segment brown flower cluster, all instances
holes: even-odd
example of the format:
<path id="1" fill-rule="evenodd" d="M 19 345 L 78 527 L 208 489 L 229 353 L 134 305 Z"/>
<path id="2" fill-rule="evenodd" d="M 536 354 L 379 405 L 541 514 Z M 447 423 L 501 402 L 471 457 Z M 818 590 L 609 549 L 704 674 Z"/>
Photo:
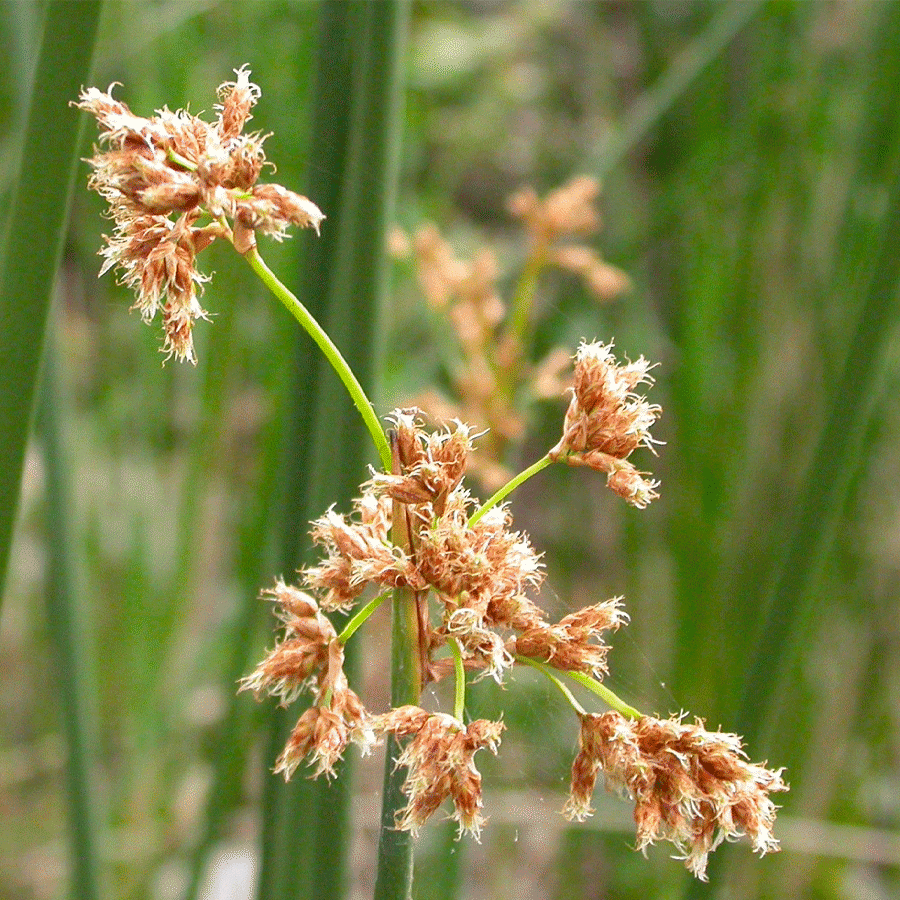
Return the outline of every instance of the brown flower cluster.
<path id="1" fill-rule="evenodd" d="M 654 383 L 648 371 L 653 367 L 642 356 L 634 363 L 619 365 L 612 353 L 612 343 L 582 343 L 575 358 L 575 378 L 571 401 L 566 414 L 562 438 L 549 454 L 552 459 L 572 465 L 584 465 L 606 473 L 608 486 L 632 505 L 642 508 L 657 497 L 658 482 L 647 480 L 628 460 L 628 456 L 641 445 L 653 450 L 654 441 L 650 434 L 650 428 L 662 412 L 659 406 L 650 404 L 634 390 L 640 385 Z"/>
<path id="2" fill-rule="evenodd" d="M 600 189 L 592 178 L 579 177 L 541 199 L 529 187 L 509 198 L 509 210 L 522 222 L 529 237 L 529 250 L 523 264 L 520 288 L 510 310 L 499 291 L 500 268 L 495 253 L 485 246 L 477 251 L 471 260 L 459 259 L 434 225 L 420 227 L 411 244 L 419 285 L 429 305 L 447 316 L 457 339 L 460 359 L 452 375 L 454 398 L 450 401 L 432 394 L 418 401 L 443 422 L 456 418 L 483 423 L 489 428 L 471 468 L 484 485 L 494 490 L 511 476 L 502 463 L 509 445 L 521 437 L 524 427 L 522 396 L 544 399 L 558 396 L 564 386 L 561 378 L 570 358 L 568 352 L 558 347 L 531 364 L 529 343 L 534 319 L 539 313 L 535 288 L 539 274 L 549 266 L 569 271 L 581 277 L 598 301 L 607 302 L 622 294 L 630 283 L 625 275 L 601 259 L 594 249 L 580 243 L 568 243 L 569 238 L 589 236 L 599 228 L 599 218 L 594 205 Z M 394 235 L 397 255 L 408 253 L 411 247 L 402 235 Z"/>
<path id="3" fill-rule="evenodd" d="M 251 690 L 259 696 L 263 691 L 279 698 L 282 705 L 287 705 L 307 689 L 314 695 L 314 703 L 298 720 L 282 753 L 274 769 L 288 780 L 304 757 L 310 756 L 316 774 L 334 775 L 334 767 L 351 741 L 359 745 L 363 753 L 367 753 L 377 740 L 369 715 L 358 697 L 350 688 L 343 670 L 344 651 L 332 624 L 321 612 L 314 597 L 279 580 L 274 587 L 264 592 L 277 604 L 277 613 L 286 630 L 282 640 L 241 684 L 241 689 Z"/>
<path id="4" fill-rule="evenodd" d="M 415 706 L 402 706 L 376 718 L 376 726 L 381 733 L 392 733 L 398 738 L 410 738 L 396 760 L 396 767 L 407 767 L 408 773 L 403 788 L 409 804 L 398 812 L 396 826 L 401 830 L 410 830 L 415 836 L 419 829 L 448 798 L 453 802 L 455 819 L 459 822 L 460 832 L 468 832 L 478 839 L 484 819 L 480 811 L 482 807 L 481 776 L 473 764 L 476 750 L 486 748 L 496 755 L 504 725 L 500 722 L 481 719 L 465 725 L 450 715 L 428 712 Z"/>
<path id="5" fill-rule="evenodd" d="M 456 653 L 465 667 L 502 681 L 518 660 L 601 681 L 607 673 L 607 634 L 627 623 L 620 597 L 594 604 L 551 623 L 530 596 L 544 578 L 540 561 L 525 535 L 511 530 L 509 511 L 496 506 L 477 516 L 463 482 L 473 436 L 461 422 L 434 433 L 425 431 L 414 409 L 392 414 L 394 472 L 372 475 L 349 517 L 330 511 L 313 525 L 312 536 L 324 551 L 324 560 L 301 573 L 309 594 L 279 582 L 270 594 L 279 605 L 285 636 L 242 685 L 257 692 L 268 691 L 286 704 L 306 688 L 313 696 L 312 706 L 301 717 L 275 767 L 288 778 L 306 757 L 317 774 L 330 774 L 351 741 L 366 750 L 387 734 L 400 742 L 396 765 L 406 769 L 406 806 L 396 813 L 396 827 L 415 832 L 449 799 L 461 830 L 478 837 L 483 822 L 481 778 L 473 758 L 483 747 L 496 754 L 503 726 L 499 721 L 477 720 L 466 725 L 457 717 L 406 705 L 378 715 L 366 710 L 343 676 L 343 644 L 320 609 L 350 611 L 369 587 L 380 593 L 399 586 L 411 592 L 416 604 L 423 681 L 438 680 L 453 670 Z M 701 722 L 580 712 L 581 731 L 565 815 L 580 820 L 591 814 L 591 797 L 601 771 L 608 787 L 633 799 L 639 849 L 661 839 L 673 842 L 694 875 L 704 879 L 708 854 L 723 840 L 747 836 L 760 854 L 779 849 L 772 833 L 776 807 L 769 795 L 787 789 L 780 772 L 748 762 L 736 735 L 707 732 Z M 645 361 L 617 367 L 604 346 L 584 345 L 579 353 L 580 372 L 566 430 L 572 453 L 605 454 L 621 462 L 639 443 L 649 444 L 648 426 L 657 413 L 635 411 L 634 387 L 648 380 Z"/>
<path id="6" fill-rule="evenodd" d="M 447 797 L 452 798 L 461 827 L 476 834 L 480 826 L 481 782 L 471 758 L 480 747 L 497 748 L 501 723 L 480 721 L 464 726 L 454 719 L 410 707 L 375 716 L 364 709 L 342 673 L 343 647 L 322 611 L 349 611 L 369 588 L 381 593 L 400 586 L 413 592 L 418 606 L 423 678 L 437 681 L 454 669 L 446 646 L 452 639 L 467 668 L 502 681 L 519 656 L 527 656 L 560 669 L 603 678 L 608 648 L 603 637 L 627 620 L 618 599 L 596 604 L 553 623 L 528 596 L 544 579 L 540 561 L 525 535 L 512 530 L 509 510 L 496 506 L 473 522 L 474 503 L 462 483 L 473 440 L 468 428 L 460 423 L 432 434 L 425 431 L 415 411 L 396 411 L 393 419 L 398 472 L 373 475 L 349 517 L 331 510 L 313 524 L 312 538 L 325 551 L 322 561 L 302 572 L 305 591 L 279 583 L 269 592 L 279 606 L 285 636 L 243 683 L 243 688 L 272 693 L 285 704 L 307 689 L 314 705 L 301 716 L 275 768 L 289 777 L 303 758 L 308 756 L 317 774 L 329 773 L 351 741 L 367 750 L 375 738 L 389 732 L 412 740 L 404 748 L 400 764 L 408 767 L 407 794 L 410 802 L 397 824 L 415 830 Z M 406 541 L 396 543 L 391 530 L 399 518 Z"/>
<path id="7" fill-rule="evenodd" d="M 136 291 L 136 306 L 146 322 L 161 312 L 165 336 L 164 349 L 167 355 L 196 362 L 191 331 L 196 320 L 207 317 L 197 298 L 206 277 L 196 269 L 196 255 L 218 237 L 227 238 L 242 254 L 254 247 L 256 231 L 283 240 L 290 225 L 318 229 L 324 214 L 309 200 L 278 185 L 256 183 L 266 160 L 263 149 L 264 135 L 242 132 L 261 91 L 250 81 L 247 67 L 237 70 L 235 81 L 220 85 L 216 121 L 209 123 L 183 110 L 173 112 L 165 108 L 148 118 L 136 116 L 124 103 L 93 87 L 82 91 L 77 106 L 96 116 L 106 150 L 88 160 L 94 169 L 88 185 L 107 200 L 116 229 L 101 253 L 105 260 L 100 274 L 115 266 L 121 270 L 121 282 Z"/>
<path id="8" fill-rule="evenodd" d="M 602 770 L 608 789 L 621 791 L 634 801 L 638 848 L 642 850 L 659 839 L 674 843 L 689 870 L 704 881 L 708 855 L 723 841 L 749 837 L 754 850 L 762 854 L 780 849 L 772 831 L 777 808 L 769 794 L 788 790 L 780 771 L 747 762 L 739 737 L 733 734 L 707 732 L 699 720 L 690 725 L 677 718 L 662 720 L 650 717 L 629 720 L 613 710 L 601 715 L 585 714 L 582 719 L 578 753 L 573 764 L 571 794 L 565 810 L 568 817 L 581 820 L 592 813 L 590 802 L 598 772 Z"/>

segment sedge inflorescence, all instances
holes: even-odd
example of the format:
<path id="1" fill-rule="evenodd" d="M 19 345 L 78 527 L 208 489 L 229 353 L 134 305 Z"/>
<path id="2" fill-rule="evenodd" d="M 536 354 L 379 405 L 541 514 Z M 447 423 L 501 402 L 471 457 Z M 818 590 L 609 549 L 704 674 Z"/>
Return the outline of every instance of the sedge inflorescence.
<path id="1" fill-rule="evenodd" d="M 391 416 L 391 451 L 376 419 L 372 430 L 388 471 L 373 471 L 348 515 L 329 508 L 310 531 L 322 558 L 302 571 L 298 586 L 280 580 L 263 594 L 272 600 L 283 629 L 279 640 L 240 687 L 274 697 L 284 706 L 302 697 L 308 701 L 274 767 L 288 780 L 305 761 L 314 775 L 332 777 L 351 743 L 365 753 L 389 735 L 399 748 L 393 763 L 405 772 L 405 805 L 396 811 L 394 827 L 415 833 L 449 800 L 461 831 L 478 837 L 483 824 L 482 780 L 474 759 L 479 750 L 498 753 L 503 721 L 465 718 L 465 673 L 505 683 L 518 663 L 540 669 L 560 688 L 580 719 L 580 733 L 564 815 L 579 821 L 589 815 L 597 775 L 633 801 L 639 850 L 658 840 L 671 841 L 692 873 L 704 879 L 708 854 L 722 841 L 747 837 L 760 854 L 775 850 L 773 793 L 787 790 L 781 771 L 748 762 L 737 735 L 707 731 L 702 722 L 640 715 L 602 684 L 608 673 L 609 636 L 628 622 L 621 597 L 602 600 L 551 621 L 536 600 L 545 576 L 540 557 L 501 501 L 520 481 L 514 478 L 482 506 L 464 484 L 475 440 L 471 427 L 452 417 L 439 429 L 428 431 L 418 409 L 400 409 Z M 115 229 L 104 250 L 104 271 L 117 266 L 145 321 L 161 313 L 167 355 L 194 361 L 192 325 L 206 315 L 197 298 L 206 278 L 196 267 L 197 254 L 219 237 L 256 263 L 256 232 L 282 239 L 291 225 L 318 229 L 324 216 L 311 201 L 282 187 L 257 181 L 265 164 L 264 135 L 243 132 L 259 93 L 245 66 L 220 88 L 216 119 L 210 123 L 179 109 L 139 118 L 109 92 L 85 89 L 76 105 L 97 117 L 105 150 L 93 156 L 91 186 L 107 199 Z M 524 283 L 509 317 L 496 292 L 497 269 L 492 256 L 482 253 L 470 267 L 457 261 L 436 231 L 422 231 L 415 241 L 421 281 L 433 305 L 449 307 L 467 365 L 456 384 L 470 411 L 479 411 L 504 442 L 522 426 L 512 398 L 526 382 L 559 381 L 558 353 L 531 370 L 523 363 L 532 305 L 530 295 L 538 271 L 549 264 L 580 275 L 599 299 L 611 299 L 628 281 L 587 246 L 569 241 L 595 231 L 597 182 L 579 177 L 543 199 L 526 188 L 509 206 L 531 239 Z M 648 360 L 619 363 L 611 343 L 584 342 L 575 354 L 573 386 L 560 440 L 523 478 L 556 461 L 606 473 L 609 488 L 638 509 L 657 499 L 659 483 L 632 465 L 630 455 L 657 443 L 649 432 L 662 411 L 638 391 L 653 384 Z M 453 715 L 409 704 L 379 712 L 368 708 L 345 673 L 345 647 L 376 607 L 390 596 L 415 608 L 414 654 L 420 688 L 453 674 L 457 683 Z M 561 676 L 606 699 L 612 710 L 599 715 L 583 710 Z M 353 613 L 341 633 L 328 616 Z M 319 326 L 306 314 L 298 319 L 311 333 Z M 334 368 L 347 367 L 338 352 L 328 357 Z"/>
<path id="2" fill-rule="evenodd" d="M 613 343 L 582 343 L 576 355 L 574 384 L 570 404 L 565 417 L 563 436 L 549 454 L 552 459 L 576 466 L 588 466 L 607 474 L 607 485 L 632 505 L 642 508 L 658 497 L 658 481 L 647 480 L 627 459 L 641 445 L 653 450 L 654 439 L 650 436 L 650 428 L 661 413 L 661 407 L 651 404 L 635 390 L 641 384 L 652 385 L 654 379 L 648 374 L 652 366 L 644 357 L 624 365 L 619 364 L 612 353 Z"/>
<path id="3" fill-rule="evenodd" d="M 162 109 L 147 118 L 134 115 L 125 103 L 96 88 L 84 89 L 76 105 L 94 115 L 100 127 L 100 143 L 106 147 L 89 161 L 94 170 L 89 183 L 108 203 L 115 229 L 101 253 L 105 260 L 100 274 L 116 266 L 121 272 L 121 282 L 137 293 L 136 307 L 148 323 L 160 312 L 164 330 L 164 353 L 196 363 L 192 333 L 196 320 L 208 318 L 197 297 L 208 277 L 198 270 L 195 257 L 217 237 L 230 241 L 241 254 L 254 248 L 257 231 L 281 241 L 290 225 L 318 229 L 325 216 L 312 201 L 277 184 L 257 183 L 266 161 L 263 145 L 266 136 L 242 131 L 260 94 L 246 66 L 236 71 L 236 80 L 220 85 L 216 121 L 208 122 L 183 110 Z"/>
<path id="4" fill-rule="evenodd" d="M 772 830 L 777 809 L 769 794 L 788 790 L 780 771 L 748 762 L 739 738 L 733 734 L 707 731 L 701 720 L 686 724 L 681 716 L 662 720 L 645 716 L 632 721 L 614 710 L 603 714 L 582 714 L 579 747 L 572 769 L 572 787 L 565 811 L 569 818 L 581 820 L 591 814 L 591 798 L 598 773 L 602 771 L 608 788 L 622 793 L 635 801 L 634 816 L 637 828 L 637 847 L 642 850 L 659 839 L 674 842 L 690 872 L 705 881 L 708 854 L 725 839 L 734 840 L 746 836 L 760 855 L 779 849 Z"/>
<path id="5" fill-rule="evenodd" d="M 372 474 L 349 517 L 330 510 L 313 524 L 312 537 L 325 553 L 320 562 L 302 571 L 302 589 L 279 584 L 271 591 L 285 625 L 284 637 L 243 683 L 244 688 L 270 693 L 287 702 L 306 686 L 313 703 L 299 720 L 275 766 L 287 777 L 306 759 L 316 774 L 334 774 L 336 761 L 352 741 L 365 752 L 388 733 L 403 741 L 395 765 L 406 768 L 406 805 L 396 813 L 395 827 L 415 832 L 449 799 L 461 830 L 478 837 L 483 823 L 481 777 L 473 759 L 480 748 L 497 754 L 503 721 L 475 720 L 407 705 L 381 713 L 367 711 L 342 674 L 343 644 L 322 613 L 353 610 L 371 588 L 379 595 L 400 587 L 416 597 L 422 683 L 436 681 L 455 671 L 455 659 L 464 669 L 503 683 L 518 662 L 599 684 L 607 674 L 608 636 L 627 623 L 621 597 L 604 600 L 551 622 L 534 598 L 544 579 L 543 567 L 526 534 L 513 529 L 509 508 L 498 505 L 479 512 L 463 481 L 473 442 L 471 429 L 459 422 L 430 433 L 416 410 L 397 410 L 392 417 L 395 472 Z M 780 773 L 747 762 L 736 736 L 705 731 L 702 725 L 614 711 L 599 716 L 577 708 L 582 728 L 565 815 L 578 821 L 589 815 L 596 778 L 602 771 L 608 787 L 634 799 L 639 849 L 657 840 L 672 841 L 694 875 L 704 878 L 707 854 L 721 841 L 747 835 L 761 854 L 778 848 L 771 831 L 776 808 L 768 795 L 786 789 Z M 585 344 L 576 356 L 576 387 L 557 455 L 581 454 L 604 471 L 631 471 L 625 458 L 638 446 L 650 444 L 649 426 L 660 410 L 633 396 L 636 385 L 647 380 L 645 363 L 618 365 L 606 345 Z M 655 485 L 634 470 L 627 491 L 611 483 L 614 490 L 637 507 L 655 498 Z"/>

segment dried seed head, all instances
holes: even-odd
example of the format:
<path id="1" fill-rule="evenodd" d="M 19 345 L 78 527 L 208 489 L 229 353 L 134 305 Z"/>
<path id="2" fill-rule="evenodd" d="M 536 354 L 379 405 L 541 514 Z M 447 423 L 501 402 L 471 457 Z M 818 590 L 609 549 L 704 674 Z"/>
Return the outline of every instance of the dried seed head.
<path id="1" fill-rule="evenodd" d="M 604 639 L 605 632 L 617 630 L 629 620 L 622 607 L 622 598 L 614 598 L 582 609 L 565 617 L 554 625 L 540 620 L 534 621 L 513 640 L 514 653 L 540 660 L 561 671 L 580 672 L 600 680 L 608 673 L 606 661 L 609 649 Z"/>
<path id="2" fill-rule="evenodd" d="M 319 610 L 318 604 L 312 596 L 279 580 L 274 587 L 263 592 L 264 596 L 270 596 L 276 605 L 276 613 L 286 629 L 284 639 L 273 649 L 251 674 L 241 681 L 241 690 L 251 690 L 258 696 L 264 692 L 279 698 L 283 706 L 291 703 L 310 682 L 311 677 L 328 667 L 331 656 L 331 647 L 336 645 L 336 633 L 331 623 Z"/>
<path id="3" fill-rule="evenodd" d="M 390 418 L 395 428 L 398 453 L 402 469 L 400 474 L 376 474 L 369 483 L 375 491 L 385 493 L 398 502 L 408 504 L 431 504 L 437 514 L 441 514 L 447 496 L 456 489 L 462 480 L 472 448 L 473 438 L 470 427 L 458 421 L 451 422 L 445 430 L 428 434 L 424 429 L 416 409 L 394 411 Z"/>
<path id="4" fill-rule="evenodd" d="M 314 541 L 325 548 L 327 556 L 319 565 L 304 570 L 304 579 L 310 588 L 323 592 L 322 605 L 325 610 L 348 610 L 370 583 L 383 589 L 403 586 L 421 590 L 425 585 L 408 555 L 400 548 L 392 544 L 388 537 L 389 520 L 387 511 L 379 508 L 384 502 L 373 495 L 365 495 L 356 505 L 359 521 L 351 521 L 331 510 L 313 524 L 312 536 Z"/>
<path id="5" fill-rule="evenodd" d="M 549 261 L 558 267 L 574 273 L 582 278 L 598 302 L 606 303 L 614 300 L 630 288 L 631 281 L 624 272 L 607 263 L 591 248 L 581 245 L 567 245 L 554 248 L 550 253 Z"/>
<path id="6" fill-rule="evenodd" d="M 608 486 L 634 506 L 642 507 L 656 497 L 657 483 L 645 480 L 626 458 L 641 445 L 653 450 L 654 441 L 649 430 L 662 411 L 659 406 L 650 404 L 634 390 L 641 384 L 653 384 L 649 371 L 653 367 L 641 356 L 636 362 L 619 365 L 612 354 L 612 343 L 582 343 L 575 358 L 575 380 L 570 404 L 566 414 L 562 439 L 549 453 L 552 459 L 574 465 L 586 465 L 608 474 Z"/>
<path id="7" fill-rule="evenodd" d="M 608 788 L 623 792 L 634 800 L 639 850 L 661 839 L 674 843 L 689 870 L 704 881 L 708 854 L 725 839 L 749 838 L 755 851 L 762 854 L 779 850 L 772 831 L 777 808 L 768 795 L 788 790 L 781 771 L 748 762 L 737 735 L 706 731 L 701 721 L 686 725 L 680 717 L 664 720 L 647 717 L 629 721 L 616 712 L 583 716 L 579 752 L 573 764 L 571 793 L 565 812 L 571 818 L 582 819 L 591 813 L 590 798 L 599 769 L 603 771 Z"/>
<path id="8" fill-rule="evenodd" d="M 429 817 L 449 798 L 454 804 L 454 818 L 459 822 L 460 833 L 467 831 L 478 840 L 484 819 L 480 811 L 482 806 L 481 777 L 474 764 L 474 755 L 479 749 L 486 748 L 496 755 L 504 725 L 500 721 L 478 720 L 466 725 L 449 715 L 429 712 L 405 705 L 376 718 L 375 727 L 379 733 L 393 733 L 397 738 L 410 737 L 396 761 L 396 765 L 408 768 L 408 773 L 402 789 L 408 800 L 407 806 L 397 812 L 396 828 L 416 833 Z"/>
<path id="9" fill-rule="evenodd" d="M 237 137 L 243 130 L 244 125 L 251 118 L 250 111 L 259 99 L 261 92 L 258 86 L 250 82 L 250 69 L 245 65 L 235 71 L 236 77 L 235 82 L 227 82 L 220 85 L 217 92 L 222 104 L 217 106 L 219 114 L 217 130 L 223 142 Z"/>
<path id="10" fill-rule="evenodd" d="M 137 305 L 146 321 L 161 309 L 165 333 L 164 352 L 196 363 L 191 331 L 197 319 L 207 317 L 197 301 L 196 286 L 207 280 L 196 268 L 196 254 L 217 237 L 227 237 L 242 254 L 254 247 L 256 230 L 282 240 L 289 225 L 318 229 L 324 216 L 312 202 L 277 185 L 256 184 L 265 161 L 262 135 L 241 133 L 260 94 L 246 66 L 236 71 L 236 79 L 219 87 L 218 121 L 210 124 L 182 110 L 173 112 L 164 107 L 148 119 L 134 115 L 125 104 L 94 88 L 83 90 L 76 105 L 95 116 L 101 129 L 100 143 L 108 147 L 89 161 L 94 170 L 88 184 L 108 201 L 116 229 L 102 253 L 105 259 L 101 274 L 114 265 L 122 270 L 121 281 L 137 292 Z M 203 228 L 195 225 L 201 214 L 214 220 Z"/>

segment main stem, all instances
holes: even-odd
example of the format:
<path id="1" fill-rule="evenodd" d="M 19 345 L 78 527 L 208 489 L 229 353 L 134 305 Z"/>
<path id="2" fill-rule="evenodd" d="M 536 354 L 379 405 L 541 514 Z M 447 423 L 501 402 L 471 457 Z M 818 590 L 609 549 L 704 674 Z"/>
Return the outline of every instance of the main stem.
<path id="1" fill-rule="evenodd" d="M 410 832 L 396 828 L 397 812 L 407 804 L 402 788 L 407 773 L 395 765 L 402 748 L 396 738 L 389 734 L 387 741 L 383 787 L 377 872 L 374 900 L 407 900 L 411 898 L 413 878 L 413 839 Z M 422 668 L 418 635 L 419 620 L 416 594 L 408 588 L 397 588 L 394 592 L 392 628 L 391 704 L 394 709 L 404 705 L 419 705 L 422 687 Z M 404 505 L 395 501 L 393 507 L 392 540 L 395 545 L 411 553 L 412 542 Z M 395 432 L 391 432 L 392 473 L 401 474 L 403 467 Z"/>

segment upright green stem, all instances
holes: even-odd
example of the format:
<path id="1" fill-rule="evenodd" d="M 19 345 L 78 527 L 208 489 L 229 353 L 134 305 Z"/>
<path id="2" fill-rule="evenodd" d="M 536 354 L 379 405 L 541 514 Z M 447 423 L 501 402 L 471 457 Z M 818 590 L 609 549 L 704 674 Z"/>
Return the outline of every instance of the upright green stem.
<path id="1" fill-rule="evenodd" d="M 299 300 L 277 277 L 264 262 L 255 247 L 245 254 L 246 260 L 254 271 L 315 342 L 344 385 L 371 436 L 384 469 L 389 471 L 391 463 L 391 453 L 386 437 L 367 395 L 340 352 L 329 336 Z"/>
<path id="2" fill-rule="evenodd" d="M 396 829 L 396 814 L 406 804 L 402 789 L 406 773 L 396 767 L 396 761 L 402 746 L 393 736 L 389 736 L 386 750 L 378 858 L 378 869 L 374 896 L 375 900 L 407 900 L 411 897 L 413 873 L 413 841 L 411 832 Z M 422 687 L 422 667 L 419 655 L 417 595 L 408 588 L 397 588 L 394 592 L 392 624 L 391 705 L 395 708 L 405 705 L 419 705 Z M 411 552 L 412 543 L 404 505 L 394 501 L 392 538 L 395 545 Z M 392 431 L 392 472 L 398 474 L 404 469 L 396 436 Z"/>
<path id="3" fill-rule="evenodd" d="M 531 313 L 539 275 L 546 263 L 547 251 L 544 245 L 535 247 L 529 255 L 521 275 L 518 281 L 513 299 L 508 328 L 520 347 L 524 347 L 528 332 Z"/>
<path id="4" fill-rule="evenodd" d="M 384 770 L 377 871 L 374 900 L 410 900 L 412 895 L 413 873 L 413 838 L 411 832 L 396 828 L 396 814 L 407 802 L 402 790 L 406 774 L 405 770 L 397 767 L 396 761 L 402 749 L 400 741 L 388 735 Z M 405 705 L 418 705 L 420 701 L 420 668 L 418 660 L 416 599 L 414 593 L 406 588 L 397 588 L 394 593 L 392 625 L 392 675 L 391 706 L 395 708 Z"/>
<path id="5" fill-rule="evenodd" d="M 101 5 L 97 2 L 26 4 L 45 20 L 20 144 L 18 159 L 11 153 L 4 158 L 4 184 L 11 186 L 3 207 L 5 232 L 0 243 L 0 473 L 0 601 L 9 556 L 43 341 L 54 281 L 64 245 L 70 194 L 79 153 L 81 117 L 67 105 L 88 78 Z"/>

